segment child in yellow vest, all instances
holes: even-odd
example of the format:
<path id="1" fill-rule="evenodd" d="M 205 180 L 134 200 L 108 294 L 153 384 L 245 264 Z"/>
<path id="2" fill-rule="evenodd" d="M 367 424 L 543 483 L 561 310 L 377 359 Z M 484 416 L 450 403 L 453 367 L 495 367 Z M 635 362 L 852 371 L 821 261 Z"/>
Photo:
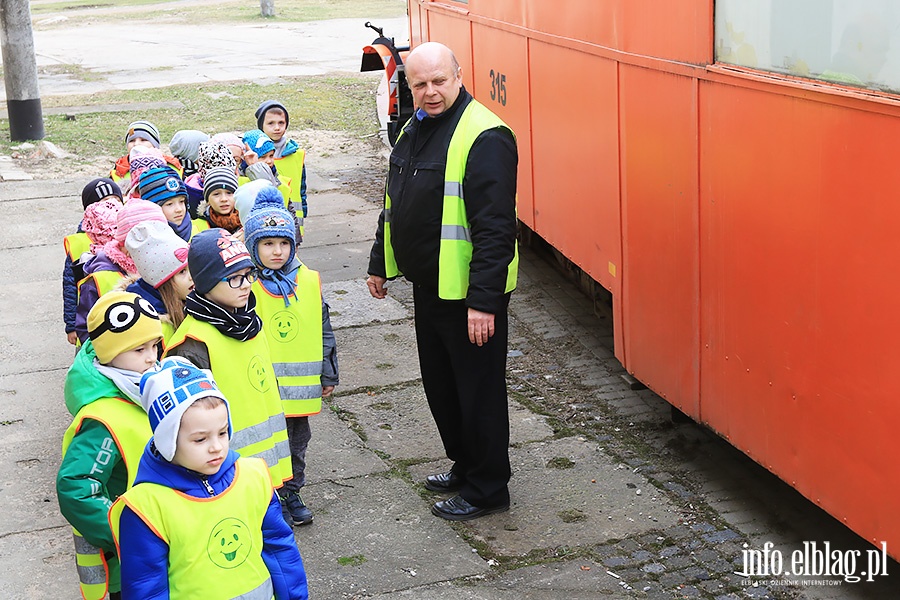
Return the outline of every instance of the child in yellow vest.
<path id="1" fill-rule="evenodd" d="M 231 413 L 234 429 L 233 447 L 241 456 L 264 458 L 269 466 L 274 486 L 279 489 L 291 476 L 290 459 L 285 420 L 268 346 L 259 315 L 255 312 L 256 300 L 250 289 L 257 276 L 245 245 L 223 229 L 214 228 L 199 233 L 191 241 L 188 256 L 188 265 L 195 287 L 185 300 L 186 317 L 169 342 L 165 355 L 183 356 L 200 368 L 210 369 L 223 393 L 231 399 Z"/>
<path id="2" fill-rule="evenodd" d="M 264 132 L 273 142 L 275 146 L 275 153 L 274 158 L 276 167 L 280 173 L 291 178 L 293 183 L 290 201 L 295 207 L 289 207 L 292 213 L 302 212 L 302 218 L 306 218 L 308 212 L 307 201 L 307 186 L 305 162 L 305 150 L 301 149 L 298 143 L 288 137 L 289 115 L 287 110 L 282 103 L 272 100 L 268 100 L 261 103 L 255 112 L 258 128 Z"/>
<path id="3" fill-rule="evenodd" d="M 84 343 L 67 374 L 65 384 L 65 403 L 74 420 L 63 437 L 63 456 L 56 480 L 56 488 L 61 512 L 74 529 L 77 566 L 83 597 L 90 600 L 103 598 L 109 589 L 111 599 L 119 596 L 119 573 L 114 544 L 106 515 L 113 501 L 129 487 L 134 479 L 142 452 L 151 435 L 149 424 L 140 403 L 139 383 L 142 374 L 157 366 L 157 349 L 162 333 L 159 317 L 151 306 L 135 294 L 124 292 L 110 292 L 98 300 L 88 316 L 89 339 Z"/>
<path id="4" fill-rule="evenodd" d="M 294 525 L 304 525 L 312 522 L 313 515 L 298 493 L 305 483 L 306 452 L 311 436 L 308 416 L 321 412 L 322 398 L 330 395 L 339 381 L 335 337 L 331 326 L 328 307 L 322 297 L 319 274 L 300 263 L 296 256 L 293 217 L 283 206 L 280 193 L 270 186 L 259 191 L 254 205 L 244 223 L 247 245 L 254 262 L 260 270 L 260 276 L 253 288 L 257 301 L 257 311 L 262 319 L 268 342 L 286 417 L 293 476 L 279 492 L 284 506 L 286 519 Z"/>
<path id="5" fill-rule="evenodd" d="M 209 375 L 181 357 L 164 358 L 159 370 L 148 374 L 141 380 L 141 397 L 154 436 L 143 453 L 134 486 L 114 504 L 108 516 L 120 555 L 123 598 L 169 598 L 176 600 L 249 598 L 308 599 L 306 575 L 292 532 L 284 521 L 264 460 L 240 457 L 228 446 L 233 434 L 227 400 Z"/>
<path id="6" fill-rule="evenodd" d="M 78 283 L 84 277 L 83 266 L 80 261 L 84 254 L 90 252 L 90 245 L 94 242 L 89 236 L 84 227 L 85 223 L 83 218 L 78 227 L 76 233 L 64 237 L 64 246 L 66 257 L 63 275 L 63 289 L 64 319 L 67 341 L 74 346 L 79 342 L 75 329 L 75 319 L 78 297 Z M 82 189 L 82 202 L 86 215 L 89 207 L 100 202 L 110 201 L 121 207 L 122 203 L 122 193 L 120 189 L 110 178 L 99 178 L 91 181 Z"/>
<path id="7" fill-rule="evenodd" d="M 167 219 L 159 206 L 141 199 L 133 199 L 117 212 L 114 236 L 85 261 L 83 267 L 85 276 L 78 285 L 78 301 L 75 326 L 77 335 L 82 344 L 87 338 L 86 317 L 98 298 L 110 291 L 126 276 L 136 274 L 137 270 L 124 245 L 128 233 L 133 226 L 143 221 L 159 221 L 165 223 Z"/>
<path id="8" fill-rule="evenodd" d="M 238 213 L 235 209 L 234 194 L 238 186 L 238 179 L 234 169 L 227 167 L 215 167 L 208 170 L 203 181 L 203 191 L 204 199 L 198 208 L 198 214 L 207 222 L 209 227 L 220 227 L 235 235 L 239 239 L 243 238 L 242 226 Z"/>
<path id="9" fill-rule="evenodd" d="M 245 131 L 242 138 L 245 145 L 242 163 L 240 169 L 239 186 L 253 181 L 266 180 L 278 189 L 282 194 L 284 205 L 291 213 L 295 220 L 298 240 L 302 239 L 303 223 L 303 216 L 299 204 L 291 201 L 294 194 L 295 182 L 288 176 L 278 171 L 275 162 L 275 146 L 271 139 L 262 131 L 258 129 Z"/>
<path id="10" fill-rule="evenodd" d="M 126 290 L 137 294 L 152 304 L 160 315 L 163 328 L 163 345 L 165 349 L 175 330 L 183 323 L 185 299 L 193 288 L 193 283 L 188 267 L 188 243 L 177 236 L 168 225 L 158 222 L 146 222 L 135 225 L 127 235 L 125 245 L 137 268 L 139 276 L 126 279 Z"/>

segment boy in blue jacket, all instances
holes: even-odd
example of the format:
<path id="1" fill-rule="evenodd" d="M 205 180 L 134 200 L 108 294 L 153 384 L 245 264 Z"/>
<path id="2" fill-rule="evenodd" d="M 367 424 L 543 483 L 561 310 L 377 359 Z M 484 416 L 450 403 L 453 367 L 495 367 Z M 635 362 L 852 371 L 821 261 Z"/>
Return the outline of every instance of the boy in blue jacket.
<path id="1" fill-rule="evenodd" d="M 243 597 L 307 600 L 308 596 L 305 570 L 291 530 L 282 518 L 280 505 L 264 460 L 240 457 L 228 447 L 232 432 L 228 403 L 210 375 L 180 356 L 163 359 L 160 368 L 141 379 L 141 402 L 147 412 L 153 435 L 143 454 L 133 488 L 121 496 L 111 509 L 109 518 L 121 561 L 122 599 L 193 598 L 209 599 Z"/>

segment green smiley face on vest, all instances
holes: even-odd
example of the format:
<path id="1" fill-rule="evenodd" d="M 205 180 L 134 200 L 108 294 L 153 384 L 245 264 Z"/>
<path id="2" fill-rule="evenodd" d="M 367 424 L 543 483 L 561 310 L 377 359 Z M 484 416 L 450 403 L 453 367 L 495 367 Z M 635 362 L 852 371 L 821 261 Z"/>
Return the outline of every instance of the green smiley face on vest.
<path id="1" fill-rule="evenodd" d="M 215 525 L 208 541 L 208 556 L 216 566 L 226 569 L 230 569 L 240 566 L 248 557 L 252 549 L 252 539 L 248 528 L 243 522 L 235 518 L 226 518 Z"/>
<path id="2" fill-rule="evenodd" d="M 295 315 L 288 311 L 279 311 L 272 316 L 272 318 L 268 320 L 268 324 L 270 332 L 270 339 L 280 342 L 287 343 L 292 341 L 297 337 L 299 330 L 297 319 Z"/>
<path id="3" fill-rule="evenodd" d="M 258 356 L 254 356 L 249 363 L 247 374 L 249 382 L 253 388 L 260 392 L 266 393 L 270 387 L 270 381 L 269 372 L 271 367 L 265 364 L 263 360 Z"/>

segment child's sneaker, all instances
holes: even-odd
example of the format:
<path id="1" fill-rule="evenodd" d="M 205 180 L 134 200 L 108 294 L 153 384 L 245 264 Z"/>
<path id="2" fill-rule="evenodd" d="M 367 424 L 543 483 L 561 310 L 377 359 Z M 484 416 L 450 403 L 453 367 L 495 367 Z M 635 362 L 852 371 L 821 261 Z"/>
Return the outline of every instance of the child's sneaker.
<path id="1" fill-rule="evenodd" d="M 284 496 L 278 495 L 281 501 L 283 514 L 287 523 L 294 526 L 299 526 L 312 523 L 313 519 L 313 514 L 305 504 L 300 496 L 299 492 L 292 492 Z"/>

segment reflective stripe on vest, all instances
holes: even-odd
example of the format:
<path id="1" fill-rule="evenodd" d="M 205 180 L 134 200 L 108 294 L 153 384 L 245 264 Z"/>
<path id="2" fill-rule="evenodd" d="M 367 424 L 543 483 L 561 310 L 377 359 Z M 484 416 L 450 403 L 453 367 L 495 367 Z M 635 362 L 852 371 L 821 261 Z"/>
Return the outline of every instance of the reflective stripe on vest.
<path id="1" fill-rule="evenodd" d="M 321 380 L 323 355 L 322 334 L 322 299 L 319 273 L 301 265 L 296 274 L 296 298 L 290 297 L 290 306 L 285 306 L 283 297 L 271 295 L 259 280 L 252 285 L 257 301 L 256 309 L 263 321 L 285 415 L 289 417 L 306 416 L 320 413 L 322 404 L 322 391 Z"/>
<path id="2" fill-rule="evenodd" d="M 85 419 L 91 419 L 102 423 L 110 433 L 121 455 L 127 471 L 127 486 L 132 486 L 143 450 L 152 434 L 146 414 L 140 406 L 120 398 L 103 398 L 84 406 L 76 415 L 73 421 L 64 433 L 62 455 L 64 456 L 72 440 L 80 429 Z M 101 600 L 107 594 L 109 568 L 102 550 L 93 546 L 83 538 L 79 532 L 73 528 L 76 562 L 82 595 L 87 600 Z"/>
<path id="3" fill-rule="evenodd" d="M 473 98 L 465 108 L 448 145 L 444 182 L 441 227 L 441 237 L 438 264 L 438 297 L 445 300 L 458 300 L 466 298 L 469 282 L 469 270 L 473 248 L 470 229 L 466 214 L 462 182 L 464 178 L 468 154 L 477 137 L 485 131 L 496 128 L 504 128 L 514 133 L 502 120 Z M 390 221 L 391 199 L 386 192 L 384 216 L 384 251 L 386 275 L 389 279 L 400 274 L 391 244 Z M 513 258 L 507 268 L 505 292 L 510 292 L 516 287 L 518 264 L 518 250 L 516 242 Z"/>
<path id="4" fill-rule="evenodd" d="M 279 488 L 284 481 L 292 478 L 292 473 L 285 421 L 276 379 L 272 367 L 266 336 L 261 334 L 242 342 L 223 335 L 211 325 L 188 315 L 174 334 L 167 347 L 167 354 L 189 337 L 202 342 L 209 352 L 211 369 L 219 388 L 229 400 L 233 431 L 231 447 L 243 457 L 256 456 L 265 460 L 269 467 L 274 485 Z"/>
<path id="5" fill-rule="evenodd" d="M 89 251 L 91 242 L 90 239 L 86 233 L 81 232 L 66 236 L 64 239 L 64 247 L 67 254 L 72 263 L 76 263 L 84 253 Z"/>
<path id="6" fill-rule="evenodd" d="M 234 479 L 226 489 L 212 498 L 195 498 L 158 484 L 142 482 L 118 498 L 110 510 L 109 519 L 116 545 L 120 547 L 119 528 L 122 510 L 126 504 L 169 547 L 168 564 L 169 593 L 172 599 L 217 598 L 241 598 L 247 600 L 271 600 L 274 593 L 271 578 L 262 557 L 263 541 L 262 526 L 273 492 L 267 466 L 262 460 L 241 458 L 236 462 Z"/>

